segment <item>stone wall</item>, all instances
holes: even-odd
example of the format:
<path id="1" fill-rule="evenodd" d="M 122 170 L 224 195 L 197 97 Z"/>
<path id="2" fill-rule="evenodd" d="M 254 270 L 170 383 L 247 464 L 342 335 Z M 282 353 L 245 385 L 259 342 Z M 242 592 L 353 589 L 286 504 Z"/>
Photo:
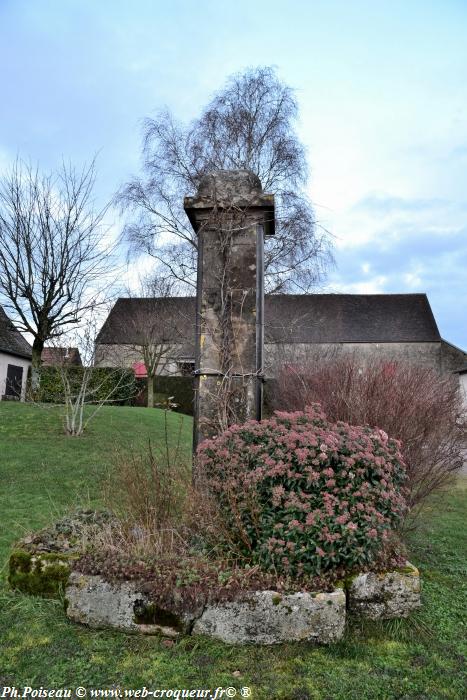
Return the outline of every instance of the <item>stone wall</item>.
<path id="1" fill-rule="evenodd" d="M 137 362 L 142 362 L 142 356 L 134 346 L 121 344 L 96 344 L 95 363 L 97 367 L 131 367 Z M 180 353 L 181 345 L 174 344 L 173 349 L 172 356 L 162 363 L 157 373 L 163 376 L 180 375 L 177 358 Z"/>
<path id="2" fill-rule="evenodd" d="M 435 369 L 444 373 L 451 373 L 466 364 L 467 356 L 463 351 L 445 341 L 430 343 L 352 343 L 330 344 L 307 344 L 291 343 L 284 345 L 265 343 L 265 376 L 275 377 L 279 366 L 286 362 L 299 363 L 325 357 L 331 359 L 337 356 L 354 356 L 363 361 L 379 359 L 406 362 Z M 134 362 L 141 361 L 141 356 L 129 345 L 98 345 L 96 351 L 96 366 L 132 366 Z M 166 376 L 180 373 L 176 358 L 180 353 L 182 346 L 174 344 L 172 356 L 161 369 L 160 374 Z"/>
<path id="3" fill-rule="evenodd" d="M 463 373 L 459 375 L 458 374 L 459 378 L 460 386 L 464 409 L 467 414 L 467 373 Z"/>
<path id="4" fill-rule="evenodd" d="M 265 344 L 265 369 L 267 375 L 273 377 L 277 374 L 278 368 L 286 362 L 296 363 L 311 362 L 324 358 L 332 359 L 341 356 L 354 357 L 363 364 L 370 360 L 382 360 L 412 363 L 422 367 L 432 368 L 442 372 L 443 367 L 441 360 L 441 344 L 436 342 L 414 343 L 350 343 L 328 344 L 301 344 L 297 343 L 283 344 Z"/>
<path id="5" fill-rule="evenodd" d="M 440 357 L 441 371 L 447 373 L 456 371 L 465 365 L 467 361 L 467 354 L 459 348 L 442 339 L 440 349 Z"/>
<path id="6" fill-rule="evenodd" d="M 148 594 L 143 581 L 107 581 L 101 576 L 71 572 L 66 590 L 66 613 L 71 620 L 95 628 L 112 628 L 127 632 L 135 632 L 176 637 L 181 634 L 204 635 L 231 644 L 275 644 L 304 641 L 328 644 L 338 641 L 344 635 L 347 611 L 365 619 L 389 619 L 405 617 L 420 607 L 420 578 L 418 570 L 408 562 L 404 568 L 382 573 L 368 572 L 351 577 L 344 582 L 339 582 L 332 591 L 282 593 L 272 590 L 239 592 L 237 597 L 216 601 L 198 600 L 182 612 L 164 604 L 161 608 L 156 593 Z"/>

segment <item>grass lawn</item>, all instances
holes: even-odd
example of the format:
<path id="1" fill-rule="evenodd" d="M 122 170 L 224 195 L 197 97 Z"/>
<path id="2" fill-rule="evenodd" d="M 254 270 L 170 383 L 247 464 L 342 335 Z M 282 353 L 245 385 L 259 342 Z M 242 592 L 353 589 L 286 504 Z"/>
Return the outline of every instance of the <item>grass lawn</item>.
<path id="1" fill-rule="evenodd" d="M 35 599 L 8 591 L 4 567 L 0 584 L 0 685 L 105 688 L 184 688 L 251 687 L 253 699 L 276 700 L 340 699 L 367 700 L 400 698 L 435 700 L 439 698 L 463 699 L 467 697 L 466 598 L 466 479 L 446 493 L 433 497 L 424 512 L 420 527 L 410 538 L 411 560 L 421 569 L 423 584 L 423 609 L 407 620 L 361 625 L 351 621 L 344 641 L 328 648 L 296 643 L 275 648 L 231 647 L 202 638 L 187 637 L 168 649 L 161 639 L 90 630 L 68 622 L 59 602 Z M 163 412 L 136 408 L 105 407 L 92 424 L 86 438 L 67 438 L 62 433 L 57 409 L 0 402 L 0 567 L 7 560 L 10 544 L 25 531 L 48 524 L 72 506 L 98 503 L 100 482 L 118 449 L 143 448 L 149 438 L 156 442 L 163 432 Z M 182 437 L 188 451 L 191 443 L 191 419 L 184 417 Z M 170 429 L 175 436 L 181 415 L 169 414 Z"/>

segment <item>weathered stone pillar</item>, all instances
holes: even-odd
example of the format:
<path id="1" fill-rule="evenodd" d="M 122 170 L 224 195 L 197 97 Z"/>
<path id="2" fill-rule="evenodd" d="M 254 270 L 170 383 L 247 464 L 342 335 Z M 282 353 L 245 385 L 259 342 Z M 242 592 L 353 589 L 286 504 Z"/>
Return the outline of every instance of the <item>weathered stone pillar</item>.
<path id="1" fill-rule="evenodd" d="M 249 171 L 217 171 L 204 177 L 201 181 L 195 197 L 186 197 L 184 203 L 185 210 L 198 237 L 198 260 L 195 385 L 194 448 L 204 439 L 218 433 L 229 425 L 251 418 L 260 419 L 262 406 L 264 276 L 264 237 L 274 233 L 274 196 L 263 194 L 259 178 Z"/>

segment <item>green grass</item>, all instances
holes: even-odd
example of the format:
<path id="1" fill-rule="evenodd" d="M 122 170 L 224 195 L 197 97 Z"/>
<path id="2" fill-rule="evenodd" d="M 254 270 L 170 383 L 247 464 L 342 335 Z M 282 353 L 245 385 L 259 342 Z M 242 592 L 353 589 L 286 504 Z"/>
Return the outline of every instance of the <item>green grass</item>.
<path id="1" fill-rule="evenodd" d="M 351 621 L 344 641 L 328 648 L 295 643 L 276 648 L 233 648 L 204 638 L 187 637 L 168 649 L 160 639 L 89 630 L 67 622 L 59 602 L 36 599 L 10 592 L 4 583 L 0 587 L 0 684 L 74 688 L 78 685 L 107 688 L 117 685 L 123 688 L 215 688 L 219 686 L 252 687 L 252 698 L 268 700 L 370 700 L 400 698 L 419 700 L 458 699 L 467 697 L 465 672 L 467 656 L 465 627 L 466 589 L 466 480 L 448 492 L 432 498 L 424 513 L 420 528 L 410 536 L 411 560 L 420 568 L 423 582 L 423 609 L 407 620 L 362 625 Z M 0 560 L 6 560 L 10 544 L 26 530 L 47 524 L 72 505 L 97 502 L 99 490 L 98 486 L 117 449 L 142 448 L 149 437 L 156 440 L 163 430 L 162 411 L 142 409 L 105 407 L 94 423 L 88 436 L 76 439 L 63 436 L 55 409 L 0 403 Z M 182 435 L 188 450 L 191 438 L 191 421 L 186 417 Z M 169 414 L 170 427 L 174 435 L 180 415 Z"/>
<path id="2" fill-rule="evenodd" d="M 100 493 L 99 484 L 106 475 L 117 455 L 123 451 L 144 450 L 150 439 L 154 446 L 162 443 L 164 431 L 164 412 L 156 409 L 104 406 L 89 425 L 88 431 L 81 437 L 69 437 L 64 434 L 61 409 L 50 405 L 31 405 L 9 402 L 0 402 L 0 568 L 7 555 L 7 551 L 13 540 L 25 532 L 48 524 L 72 507 L 98 504 Z M 192 421 L 191 417 L 169 412 L 168 417 L 169 438 L 175 441 L 182 420 L 182 445 L 187 453 L 191 449 Z"/>

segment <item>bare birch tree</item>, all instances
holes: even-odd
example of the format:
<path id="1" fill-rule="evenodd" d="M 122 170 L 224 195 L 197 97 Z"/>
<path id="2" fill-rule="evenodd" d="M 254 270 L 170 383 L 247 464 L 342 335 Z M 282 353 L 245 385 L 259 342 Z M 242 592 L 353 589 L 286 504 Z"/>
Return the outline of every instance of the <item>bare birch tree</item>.
<path id="1" fill-rule="evenodd" d="M 117 198 L 123 208 L 131 211 L 135 218 L 125 227 L 125 236 L 130 245 L 130 252 L 151 254 L 180 284 L 194 286 L 197 254 L 197 238 L 182 209 L 183 195 L 195 194 L 201 177 L 218 169 L 249 169 L 260 178 L 264 191 L 276 195 L 276 235 L 265 243 L 265 279 L 267 292 L 297 290 L 308 291 L 320 281 L 326 268 L 332 261 L 329 235 L 315 220 L 313 209 L 305 191 L 308 174 L 306 154 L 295 129 L 298 107 L 293 91 L 280 81 L 272 68 L 266 67 L 247 70 L 230 78 L 224 88 L 216 94 L 197 119 L 187 126 L 177 122 L 168 110 L 162 111 L 154 118 L 145 120 L 143 148 L 143 177 L 134 177 L 121 190 Z"/>
<path id="2" fill-rule="evenodd" d="M 95 210 L 92 198 L 95 175 L 94 161 L 80 172 L 64 165 L 57 173 L 41 174 L 38 169 L 18 161 L 0 180 L 0 295 L 4 307 L 13 314 L 15 324 L 19 329 L 32 335 L 33 386 L 37 387 L 43 347 L 46 342 L 61 335 L 67 327 L 79 322 L 85 312 L 96 303 L 96 285 L 100 284 L 109 264 L 109 257 L 102 245 L 102 220 L 106 209 Z"/>

